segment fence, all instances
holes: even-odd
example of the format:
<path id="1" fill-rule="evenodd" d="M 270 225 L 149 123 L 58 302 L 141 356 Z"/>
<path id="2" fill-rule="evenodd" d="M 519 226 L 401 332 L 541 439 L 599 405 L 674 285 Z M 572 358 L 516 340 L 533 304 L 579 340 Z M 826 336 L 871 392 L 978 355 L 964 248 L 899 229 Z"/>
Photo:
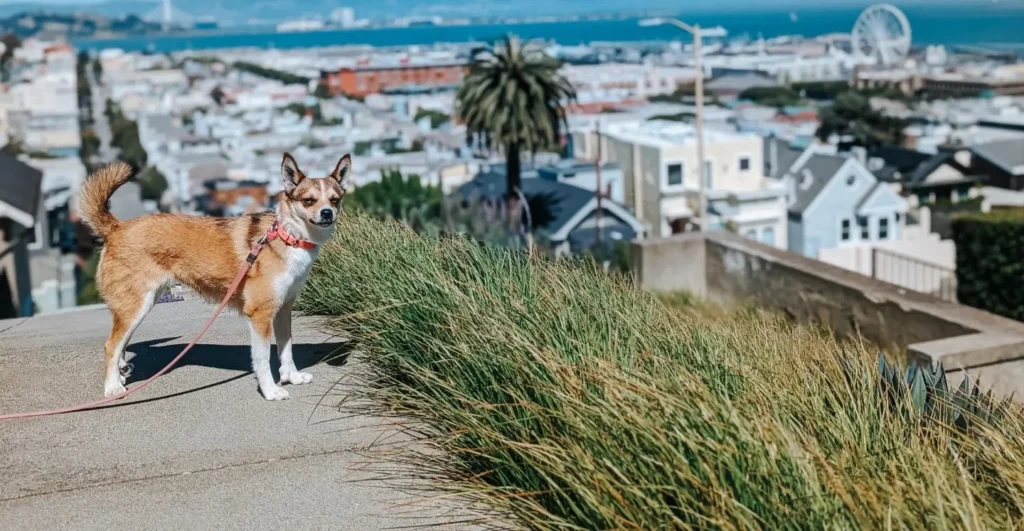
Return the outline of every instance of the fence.
<path id="1" fill-rule="evenodd" d="M 931 295 L 947 301 L 956 302 L 956 276 L 954 270 L 921 260 L 906 255 L 877 248 L 872 248 L 872 276 L 877 279 L 907 289 Z"/>

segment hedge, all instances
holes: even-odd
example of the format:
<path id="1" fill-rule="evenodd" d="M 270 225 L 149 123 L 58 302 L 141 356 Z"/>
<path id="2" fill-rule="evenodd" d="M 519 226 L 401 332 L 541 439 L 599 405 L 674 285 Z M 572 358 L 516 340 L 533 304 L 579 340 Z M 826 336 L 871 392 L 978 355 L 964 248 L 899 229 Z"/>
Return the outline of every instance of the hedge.
<path id="1" fill-rule="evenodd" d="M 963 304 L 1015 319 L 1024 321 L 1024 236 L 1024 211 L 1013 210 L 981 214 L 965 214 L 954 217 L 952 225 L 953 237 L 956 247 L 956 272 L 958 301 Z"/>

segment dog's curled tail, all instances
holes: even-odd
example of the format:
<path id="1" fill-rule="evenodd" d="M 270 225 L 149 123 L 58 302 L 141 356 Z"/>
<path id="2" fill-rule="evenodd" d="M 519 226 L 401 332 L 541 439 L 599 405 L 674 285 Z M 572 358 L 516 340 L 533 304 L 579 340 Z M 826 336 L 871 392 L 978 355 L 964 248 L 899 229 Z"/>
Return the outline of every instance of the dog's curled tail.
<path id="1" fill-rule="evenodd" d="M 116 162 L 105 166 L 97 170 L 85 180 L 80 192 L 79 204 L 80 216 L 99 236 L 104 237 L 120 226 L 121 222 L 110 212 L 108 202 L 113 193 L 121 186 L 131 178 L 132 172 L 131 166 L 123 162 Z"/>

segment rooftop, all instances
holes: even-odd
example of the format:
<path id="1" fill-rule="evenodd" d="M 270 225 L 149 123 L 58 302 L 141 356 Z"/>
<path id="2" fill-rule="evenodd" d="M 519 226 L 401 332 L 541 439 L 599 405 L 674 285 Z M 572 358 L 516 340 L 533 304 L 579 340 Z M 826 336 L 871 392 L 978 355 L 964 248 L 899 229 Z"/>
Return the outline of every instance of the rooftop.
<path id="1" fill-rule="evenodd" d="M 1018 140 L 1014 139 L 994 142 L 978 145 L 973 148 L 974 152 L 979 156 L 983 157 L 1012 175 L 1024 175 L 1024 140 Z"/>
<path id="2" fill-rule="evenodd" d="M 654 120 L 642 122 L 609 124 L 605 129 L 606 134 L 620 140 L 632 143 L 656 147 L 668 148 L 683 145 L 696 145 L 696 131 L 694 126 L 672 121 Z M 725 143 L 759 139 L 758 135 L 751 133 L 739 133 L 721 130 L 705 128 L 704 135 L 705 142 L 709 144 L 718 143 Z"/>

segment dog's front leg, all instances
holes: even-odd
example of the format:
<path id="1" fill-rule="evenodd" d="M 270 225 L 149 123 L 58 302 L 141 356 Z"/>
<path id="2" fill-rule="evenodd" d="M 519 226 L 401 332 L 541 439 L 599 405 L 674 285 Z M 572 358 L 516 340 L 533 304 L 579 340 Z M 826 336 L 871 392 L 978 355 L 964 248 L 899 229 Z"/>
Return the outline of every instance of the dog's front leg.
<path id="1" fill-rule="evenodd" d="M 283 400 L 289 397 L 289 393 L 274 382 L 270 367 L 270 342 L 272 313 L 260 310 L 253 312 L 249 315 L 252 349 L 252 366 L 261 392 L 267 400 Z"/>
<path id="2" fill-rule="evenodd" d="M 280 361 L 280 384 L 287 384 L 300 385 L 310 383 L 313 375 L 298 370 L 293 360 L 291 322 L 293 301 L 288 301 L 278 311 L 274 320 L 274 328 Z"/>

